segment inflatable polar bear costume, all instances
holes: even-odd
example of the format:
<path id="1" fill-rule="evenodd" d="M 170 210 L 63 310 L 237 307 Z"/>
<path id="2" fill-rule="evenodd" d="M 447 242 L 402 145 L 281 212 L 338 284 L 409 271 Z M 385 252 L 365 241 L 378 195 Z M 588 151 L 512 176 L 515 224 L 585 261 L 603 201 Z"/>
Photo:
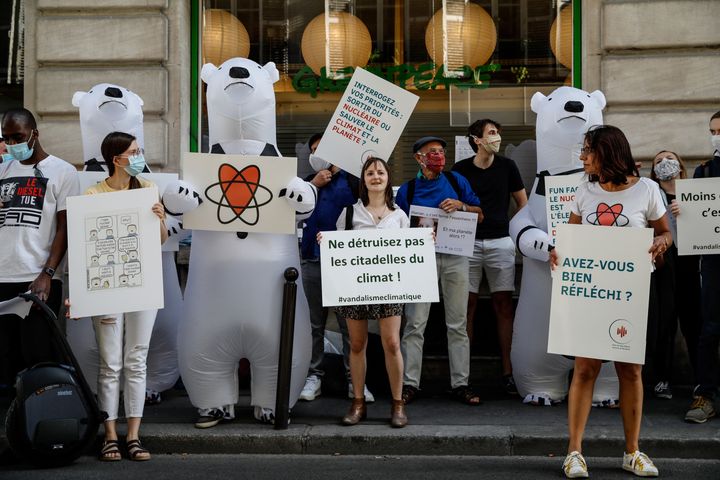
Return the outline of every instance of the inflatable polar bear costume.
<path id="1" fill-rule="evenodd" d="M 108 172 L 100 150 L 102 142 L 109 133 L 118 131 L 134 135 L 140 148 L 144 147 L 142 98 L 125 87 L 108 83 L 102 83 L 92 87 L 88 92 L 78 91 L 73 95 L 72 105 L 79 108 L 85 170 Z M 178 242 L 189 233 L 181 228 L 181 218 L 167 215 L 166 220 L 169 236 L 162 249 L 164 296 L 164 308 L 158 311 L 150 343 L 147 360 L 147 391 L 162 392 L 172 387 L 180 377 L 177 356 L 177 331 L 182 309 L 182 296 L 177 273 L 174 252 L 178 250 Z M 96 389 L 99 360 L 95 335 L 90 321 L 68 322 L 67 328 L 68 339 L 92 388 Z"/>
<path id="2" fill-rule="evenodd" d="M 233 417 L 238 397 L 237 365 L 240 358 L 247 358 L 251 365 L 251 403 L 255 408 L 255 417 L 262 421 L 272 421 L 275 404 L 284 272 L 287 267 L 301 268 L 296 235 L 215 232 L 195 230 L 193 234 L 190 262 L 185 297 L 185 313 L 180 329 L 180 370 L 191 401 L 204 416 L 210 409 L 223 408 L 226 419 Z M 275 135 L 275 102 L 273 85 L 280 77 L 273 62 L 262 66 L 248 59 L 232 58 L 218 67 L 208 63 L 202 67 L 201 79 L 206 83 L 210 142 L 212 153 L 278 156 Z M 310 361 L 311 347 L 309 312 L 301 281 L 298 282 L 292 366 L 290 406 L 295 404 L 303 387 Z M 296 177 L 287 186 L 285 196 L 299 219 L 308 218 L 315 206 L 316 192 L 312 185 Z M 172 212 L 185 212 L 196 207 L 201 200 L 192 186 L 182 182 L 177 189 L 164 195 L 164 201 Z"/>
<path id="3" fill-rule="evenodd" d="M 591 126 L 603 124 L 602 111 L 607 101 L 601 91 L 590 93 L 570 87 L 559 87 L 547 97 L 538 91 L 531 99 L 531 108 L 536 114 L 537 174 L 527 205 L 514 216 L 510 223 L 510 233 L 523 257 L 523 269 L 520 295 L 514 321 L 511 355 L 513 374 L 519 392 L 526 403 L 549 405 L 562 401 L 568 394 L 568 375 L 575 362 L 563 356 L 547 353 L 547 344 L 552 283 L 548 261 L 550 240 L 547 230 L 545 188 L 544 178 L 548 175 L 580 174 L 583 170 L 579 157 L 584 135 Z M 619 383 L 612 363 L 604 363 L 596 383 L 593 396 L 593 405 L 614 405 L 619 396 Z"/>

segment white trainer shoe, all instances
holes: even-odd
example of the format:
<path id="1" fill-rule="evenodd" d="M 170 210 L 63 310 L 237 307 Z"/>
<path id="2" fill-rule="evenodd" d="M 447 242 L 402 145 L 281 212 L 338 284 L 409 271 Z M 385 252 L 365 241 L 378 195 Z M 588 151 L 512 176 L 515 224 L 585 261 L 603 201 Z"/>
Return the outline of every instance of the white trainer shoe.
<path id="1" fill-rule="evenodd" d="M 312 401 L 318 397 L 321 393 L 321 378 L 315 375 L 310 375 L 307 379 L 299 397 L 301 400 L 308 401 Z"/>
<path id="2" fill-rule="evenodd" d="M 582 454 L 577 451 L 573 451 L 567 455 L 563 465 L 563 472 L 567 478 L 586 478 L 589 476 L 586 462 Z"/>
<path id="3" fill-rule="evenodd" d="M 638 450 L 630 454 L 624 452 L 622 468 L 627 471 L 634 473 L 636 476 L 647 477 L 657 477 L 659 473 L 657 468 L 647 455 Z"/>
<path id="4" fill-rule="evenodd" d="M 364 386 L 364 390 L 365 402 L 368 403 L 374 403 L 375 399 L 374 395 L 370 392 L 367 386 L 367 385 Z M 348 398 L 350 399 L 354 399 L 353 386 L 351 382 L 348 382 Z"/>

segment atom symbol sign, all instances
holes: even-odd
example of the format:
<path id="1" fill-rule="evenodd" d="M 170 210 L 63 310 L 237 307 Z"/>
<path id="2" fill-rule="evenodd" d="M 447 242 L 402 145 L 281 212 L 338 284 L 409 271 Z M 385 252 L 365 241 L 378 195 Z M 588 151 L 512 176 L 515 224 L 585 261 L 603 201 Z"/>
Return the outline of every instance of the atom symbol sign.
<path id="1" fill-rule="evenodd" d="M 593 225 L 612 226 L 626 226 L 629 222 L 628 217 L 622 214 L 623 209 L 623 205 L 618 203 L 611 206 L 603 202 L 598 204 L 595 212 L 591 212 L 587 217 L 587 221 Z"/>
<path id="2" fill-rule="evenodd" d="M 208 186 L 205 191 L 205 196 L 209 201 L 217 206 L 217 220 L 222 224 L 228 224 L 238 219 L 246 225 L 256 225 L 260 219 L 259 208 L 273 201 L 273 194 L 268 188 L 260 184 L 261 170 L 255 165 L 250 165 L 239 171 L 233 166 L 229 164 L 222 164 L 218 170 L 218 182 Z"/>

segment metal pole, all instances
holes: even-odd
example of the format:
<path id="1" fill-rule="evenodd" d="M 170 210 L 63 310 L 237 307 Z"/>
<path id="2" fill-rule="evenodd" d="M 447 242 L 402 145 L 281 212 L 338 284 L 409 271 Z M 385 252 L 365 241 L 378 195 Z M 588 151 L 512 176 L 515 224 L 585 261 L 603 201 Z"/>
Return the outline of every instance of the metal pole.
<path id="1" fill-rule="evenodd" d="M 286 281 L 284 286 L 280 338 L 280 346 L 278 364 L 274 429 L 279 430 L 288 428 L 289 420 L 289 401 L 292 366 L 292 358 L 297 288 L 296 281 L 299 275 L 297 268 L 290 267 L 285 270 L 284 275 Z"/>

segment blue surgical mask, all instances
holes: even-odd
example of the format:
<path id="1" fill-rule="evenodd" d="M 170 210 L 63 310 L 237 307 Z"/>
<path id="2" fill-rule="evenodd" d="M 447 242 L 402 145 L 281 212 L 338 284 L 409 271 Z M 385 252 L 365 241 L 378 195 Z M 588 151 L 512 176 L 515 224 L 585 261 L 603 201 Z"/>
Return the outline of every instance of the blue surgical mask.
<path id="1" fill-rule="evenodd" d="M 9 153 L 5 153 L 3 154 L 2 155 L 2 163 L 8 163 L 12 161 L 14 161 L 15 158 L 10 154 Z"/>
<path id="2" fill-rule="evenodd" d="M 34 149 L 28 146 L 28 141 L 16 144 L 5 144 L 9 154 L 16 160 L 20 162 L 27 160 L 33 155 Z M 32 138 L 32 132 L 31 135 Z"/>
<path id="3" fill-rule="evenodd" d="M 142 154 L 138 154 L 129 156 L 128 157 L 129 165 L 125 166 L 124 169 L 129 175 L 134 177 L 143 172 L 146 166 L 146 162 Z"/>

